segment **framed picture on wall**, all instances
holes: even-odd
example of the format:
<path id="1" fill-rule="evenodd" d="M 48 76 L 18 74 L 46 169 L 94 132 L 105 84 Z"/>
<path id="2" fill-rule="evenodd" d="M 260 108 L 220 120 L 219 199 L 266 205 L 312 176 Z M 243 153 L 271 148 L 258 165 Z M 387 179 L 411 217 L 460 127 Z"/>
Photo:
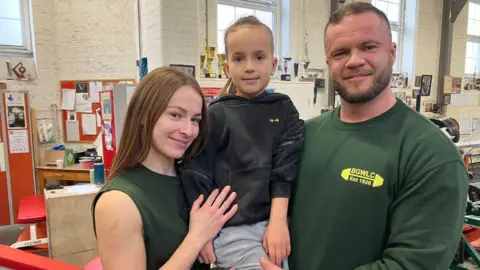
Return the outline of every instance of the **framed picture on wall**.
<path id="1" fill-rule="evenodd" d="M 430 96 L 431 87 L 432 81 L 432 75 L 422 75 L 421 79 L 420 94 L 422 96 Z"/>
<path id="2" fill-rule="evenodd" d="M 170 67 L 179 69 L 192 76 L 195 77 L 195 66 L 193 65 L 174 64 L 170 64 Z"/>

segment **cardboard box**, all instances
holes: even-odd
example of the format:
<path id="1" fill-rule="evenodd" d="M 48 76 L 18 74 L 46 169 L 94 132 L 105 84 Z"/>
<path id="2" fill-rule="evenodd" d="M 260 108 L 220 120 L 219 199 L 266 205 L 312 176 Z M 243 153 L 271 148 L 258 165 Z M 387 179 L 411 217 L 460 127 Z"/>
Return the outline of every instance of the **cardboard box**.
<path id="1" fill-rule="evenodd" d="M 73 150 L 74 149 L 66 149 L 64 150 L 45 150 L 44 155 L 44 162 L 45 166 L 56 166 L 56 161 L 62 159 L 64 160 L 64 166 L 70 166 L 75 164 L 75 156 Z"/>
<path id="2" fill-rule="evenodd" d="M 50 258 L 82 267 L 92 260 L 98 255 L 96 239 L 93 228 L 93 221 L 91 209 L 93 200 L 97 193 L 97 188 L 93 185 L 81 185 L 84 187 L 74 186 L 69 186 L 62 189 L 54 190 L 49 190 L 45 192 L 47 231 L 48 229 L 49 255 Z"/>
<path id="3" fill-rule="evenodd" d="M 0 90 L 6 90 L 7 88 L 6 83 L 2 82 L 0 82 Z"/>

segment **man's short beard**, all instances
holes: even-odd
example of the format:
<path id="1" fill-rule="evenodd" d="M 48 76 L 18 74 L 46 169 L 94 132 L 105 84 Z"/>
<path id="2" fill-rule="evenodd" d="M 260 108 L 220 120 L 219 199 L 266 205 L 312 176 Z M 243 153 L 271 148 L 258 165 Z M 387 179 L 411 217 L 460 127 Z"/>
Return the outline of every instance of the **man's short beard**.
<path id="1" fill-rule="evenodd" d="M 330 78 L 333 82 L 333 86 L 335 91 L 340 95 L 340 97 L 348 103 L 355 104 L 368 102 L 374 99 L 386 89 L 391 80 L 392 72 L 392 65 L 388 65 L 382 72 L 375 76 L 374 80 L 372 84 L 368 90 L 362 93 L 352 93 L 348 91 L 345 87 L 337 82 L 331 77 Z"/>

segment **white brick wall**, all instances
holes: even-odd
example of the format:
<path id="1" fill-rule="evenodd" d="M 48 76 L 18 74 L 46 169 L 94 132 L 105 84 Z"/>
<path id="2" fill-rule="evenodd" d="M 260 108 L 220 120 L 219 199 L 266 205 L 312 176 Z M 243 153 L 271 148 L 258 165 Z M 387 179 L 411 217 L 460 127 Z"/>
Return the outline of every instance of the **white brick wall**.
<path id="1" fill-rule="evenodd" d="M 197 74 L 198 74 L 200 43 L 200 25 L 206 25 L 200 21 L 205 21 L 205 16 L 200 17 L 200 13 L 205 11 L 200 10 L 200 1 L 182 0 L 141 0 L 142 48 L 142 57 L 147 57 L 149 71 L 161 66 L 167 66 L 171 64 L 178 64 L 195 65 Z"/>
<path id="2" fill-rule="evenodd" d="M 81 0 L 73 1 L 55 1 L 55 15 L 57 58 L 56 68 L 60 79 L 118 78 L 135 78 L 136 72 L 136 57 L 134 9 L 134 0 L 99 0 L 95 1 Z"/>
<path id="3" fill-rule="evenodd" d="M 57 104 L 60 109 L 60 99 L 59 80 L 66 79 L 135 78 L 137 73 L 135 63 L 137 50 L 135 41 L 136 25 L 134 14 L 134 0 L 77 0 L 73 1 L 57 0 L 32 0 L 32 12 L 35 40 L 36 61 L 38 77 L 36 80 L 27 82 L 19 81 L 8 81 L 7 86 L 11 89 L 29 90 L 32 107 L 36 109 L 38 117 L 50 117 L 50 104 Z M 78 144 L 69 144 L 69 147 L 78 148 L 91 147 L 90 145 Z M 57 139 L 59 144 L 64 140 L 59 129 Z M 43 148 L 52 146 L 48 145 L 40 149 L 40 158 L 42 159 Z M 61 122 L 59 121 L 56 126 L 61 130 Z"/>
<path id="4" fill-rule="evenodd" d="M 438 72 L 440 49 L 441 26 L 442 20 L 442 4 L 437 0 L 423 0 L 418 2 L 418 6 L 417 24 L 415 42 L 415 58 L 414 71 L 416 75 L 427 74 L 433 75 L 433 77 L 430 96 L 421 99 L 435 101 L 436 99 L 438 76 Z"/>
<path id="5" fill-rule="evenodd" d="M 183 0 L 162 0 L 161 18 L 162 22 L 161 24 L 162 40 L 163 65 L 176 64 L 181 64 L 196 65 L 200 58 L 198 54 L 200 47 L 198 42 L 199 38 L 198 26 L 199 18 L 199 1 Z"/>
<path id="6" fill-rule="evenodd" d="M 148 69 L 151 70 L 157 67 L 161 67 L 162 59 L 161 42 L 162 38 L 161 25 L 161 0 L 139 0 L 141 5 L 140 9 L 141 17 L 140 15 L 141 23 L 141 35 L 142 39 L 141 48 L 141 55 L 148 58 Z"/>
<path id="7" fill-rule="evenodd" d="M 466 45 L 467 39 L 468 13 L 468 2 L 464 7 L 454 23 L 453 32 L 452 48 L 451 67 L 450 72 L 452 76 L 464 76 L 465 70 Z"/>
<path id="8" fill-rule="evenodd" d="M 58 104 L 59 96 L 58 84 L 55 66 L 57 61 L 56 52 L 55 39 L 54 2 L 50 0 L 38 0 L 32 2 L 32 9 L 34 29 L 36 58 L 37 73 L 38 77 L 36 80 L 27 82 L 19 81 L 7 81 L 7 85 L 9 89 L 14 89 L 29 90 L 32 107 L 39 109 L 49 109 L 51 104 Z"/>

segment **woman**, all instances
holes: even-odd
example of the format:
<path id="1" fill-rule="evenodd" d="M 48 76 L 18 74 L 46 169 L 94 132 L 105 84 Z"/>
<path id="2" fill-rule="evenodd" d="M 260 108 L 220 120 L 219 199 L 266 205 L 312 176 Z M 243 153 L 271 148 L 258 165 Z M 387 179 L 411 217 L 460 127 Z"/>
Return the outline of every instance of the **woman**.
<path id="1" fill-rule="evenodd" d="M 94 219 L 99 253 L 104 269 L 201 269 L 209 266 L 197 264 L 195 260 L 203 246 L 215 236 L 223 225 L 237 210 L 236 204 L 224 215 L 236 196 L 234 192 L 227 198 L 230 188 L 226 188 L 220 193 L 215 189 L 201 208 L 202 196 L 197 199 L 190 212 L 190 226 L 188 227 L 181 215 L 187 209 L 179 179 L 177 179 L 175 165 L 179 160 L 188 159 L 197 154 L 202 148 L 206 131 L 206 108 L 201 90 L 194 78 L 178 70 L 170 68 L 160 68 L 149 73 L 142 79 L 129 103 L 117 155 L 114 161 L 108 183 L 100 191 L 93 203 Z"/>

